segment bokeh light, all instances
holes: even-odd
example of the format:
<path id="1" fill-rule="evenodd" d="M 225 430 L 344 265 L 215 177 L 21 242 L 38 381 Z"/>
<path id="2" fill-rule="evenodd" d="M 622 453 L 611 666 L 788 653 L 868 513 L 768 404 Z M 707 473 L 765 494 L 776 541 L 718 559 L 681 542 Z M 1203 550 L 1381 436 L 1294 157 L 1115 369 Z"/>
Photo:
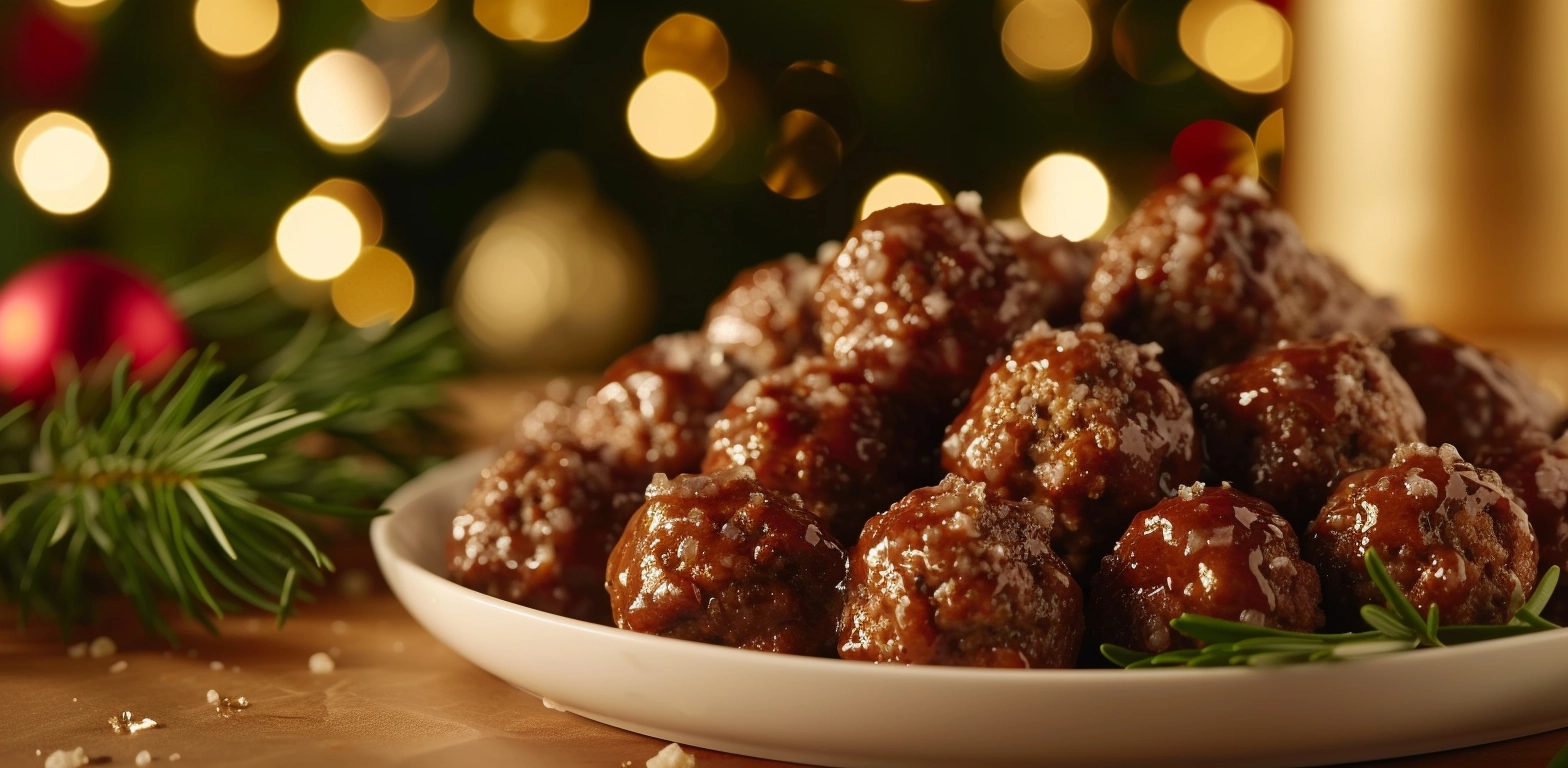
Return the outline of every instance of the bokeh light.
<path id="1" fill-rule="evenodd" d="M 651 279 L 638 235 L 629 222 L 596 196 L 589 172 L 580 157 L 555 150 L 537 160 L 523 186 L 486 213 L 479 235 L 471 242 L 457 268 L 453 304 L 458 325 L 480 355 L 498 365 L 561 369 L 598 365 L 621 351 L 642 333 L 650 309 Z"/>
<path id="2" fill-rule="evenodd" d="M 627 108 L 627 121 L 634 139 L 645 152 L 659 159 L 674 160 L 689 157 L 702 149 L 713 135 L 717 124 L 717 104 L 703 82 L 688 73 L 671 70 L 664 70 L 651 75 L 640 84 L 632 95 Z"/>
<path id="3" fill-rule="evenodd" d="M 1285 145 L 1285 128 L 1284 109 L 1280 108 L 1269 114 L 1260 124 L 1255 133 L 1254 146 L 1258 164 L 1260 178 L 1270 186 L 1276 189 L 1280 188 L 1280 176 Z"/>
<path id="4" fill-rule="evenodd" d="M 839 67 L 829 60 L 804 60 L 794 62 L 781 73 L 774 86 L 773 105 L 781 114 L 793 110 L 806 110 L 826 121 L 835 131 L 846 149 L 853 147 L 858 143 L 864 130 L 864 120 L 855 92 Z"/>
<path id="5" fill-rule="evenodd" d="M 1179 174 L 1194 173 L 1206 180 L 1223 175 L 1258 177 L 1258 160 L 1251 137 L 1242 129 L 1220 120 L 1200 120 L 1183 129 L 1172 142 L 1171 159 Z"/>
<path id="6" fill-rule="evenodd" d="M 513 41 L 554 42 L 570 36 L 587 20 L 590 9 L 590 0 L 475 0 L 473 8 L 475 19 L 488 31 L 500 38 Z"/>
<path id="7" fill-rule="evenodd" d="M 421 20 L 391 23 L 373 23 L 356 43 L 355 50 L 376 63 L 387 82 L 391 98 L 390 117 L 407 118 L 422 112 L 436 102 L 449 88 L 453 75 L 453 63 L 449 48 L 440 35 L 438 25 Z"/>
<path id="8" fill-rule="evenodd" d="M 835 130 L 824 120 L 807 110 L 791 110 L 780 117 L 778 137 L 766 152 L 761 176 L 766 186 L 775 193 L 790 199 L 806 199 L 819 193 L 832 181 L 842 162 L 843 146 Z"/>
<path id="9" fill-rule="evenodd" d="M 110 176 L 109 159 L 91 127 L 79 118 L 64 112 L 49 112 L 33 120 L 20 132 L 13 150 L 13 165 L 19 181 L 28 197 L 43 210 L 60 215 L 76 214 L 91 208 L 106 193 Z"/>
<path id="10" fill-rule="evenodd" d="M 725 81 L 729 66 L 729 45 L 718 25 L 706 18 L 692 13 L 678 13 L 665 20 L 652 32 L 644 48 L 643 65 L 646 76 L 665 70 L 677 70 L 691 75 L 701 81 L 711 90 Z"/>
<path id="11" fill-rule="evenodd" d="M 279 31 L 280 9 L 277 0 L 196 0 L 193 11 L 195 31 L 202 44 L 218 55 L 230 58 L 243 58 L 251 56 L 265 49 Z"/>
<path id="12" fill-rule="evenodd" d="M 1146 84 L 1159 85 L 1174 83 L 1195 74 L 1195 67 L 1182 51 L 1177 35 L 1178 23 L 1183 5 L 1169 0 L 1128 0 L 1117 13 L 1112 28 L 1112 50 L 1117 63 L 1131 77 Z"/>
<path id="13" fill-rule="evenodd" d="M 1035 164 L 1025 176 L 1020 192 L 1019 204 L 1022 218 L 1035 231 L 1048 236 L 1060 236 L 1075 240 L 1083 240 L 1094 234 L 1105 224 L 1110 206 L 1110 190 L 1104 175 L 1094 163 L 1080 154 L 1056 153 L 1047 156 Z"/>
<path id="14" fill-rule="evenodd" d="M 920 176 L 909 173 L 895 173 L 885 177 L 872 186 L 864 198 L 860 211 L 861 220 L 879 210 L 908 203 L 939 205 L 948 202 L 948 195 L 935 183 Z"/>
<path id="15" fill-rule="evenodd" d="M 58 5 L 63 7 L 76 9 L 89 8 L 103 4 L 106 0 L 52 0 Z"/>
<path id="16" fill-rule="evenodd" d="M 1195 64 L 1237 90 L 1248 93 L 1270 93 L 1283 87 L 1289 81 L 1293 45 L 1290 24 L 1277 10 L 1256 0 L 1191 0 L 1183 10 L 1178 27 L 1178 35 L 1182 49 Z"/>
<path id="17" fill-rule="evenodd" d="M 366 8 L 380 18 L 391 21 L 401 21 L 415 18 L 424 14 L 434 7 L 438 0 L 362 0 Z"/>
<path id="18" fill-rule="evenodd" d="M 397 322 L 412 308 L 416 289 L 414 274 L 402 257 L 390 250 L 380 247 L 371 247 L 364 250 L 348 269 L 331 282 L 331 299 L 336 312 L 349 324 L 362 328 Z"/>
<path id="19" fill-rule="evenodd" d="M 363 246 L 371 246 L 377 244 L 383 234 L 384 216 L 379 202 L 371 191 L 364 185 L 354 180 L 343 178 L 331 178 L 319 184 L 309 192 L 309 195 L 331 198 L 341 203 L 353 213 L 360 227 Z"/>
<path id="20" fill-rule="evenodd" d="M 348 50 L 330 50 L 313 59 L 301 73 L 296 88 L 296 103 L 303 122 L 312 135 L 330 147 L 346 151 L 361 148 L 373 140 L 388 118 L 391 108 L 391 95 L 388 83 L 380 68 L 363 55 Z"/>
<path id="21" fill-rule="evenodd" d="M 276 248 L 284 264 L 294 273 L 309 280 L 323 281 L 338 277 L 353 264 L 363 248 L 363 238 L 358 220 L 352 211 L 339 200 L 319 195 L 308 195 L 289 208 L 280 219 L 276 232 Z"/>
<path id="22" fill-rule="evenodd" d="M 1018 73 L 1031 79 L 1048 80 L 1064 78 L 1076 73 L 1088 61 L 1093 45 L 1093 26 L 1087 10 L 1079 0 L 1020 0 L 1008 13 L 1002 25 L 1001 43 L 1004 56 Z"/>

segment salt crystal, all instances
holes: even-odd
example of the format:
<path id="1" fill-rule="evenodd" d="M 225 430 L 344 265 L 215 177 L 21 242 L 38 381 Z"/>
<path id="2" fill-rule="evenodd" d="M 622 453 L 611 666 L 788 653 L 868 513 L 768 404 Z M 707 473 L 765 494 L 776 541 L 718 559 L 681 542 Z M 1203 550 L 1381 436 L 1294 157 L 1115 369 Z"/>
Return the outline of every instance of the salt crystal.
<path id="1" fill-rule="evenodd" d="M 1176 493 L 1185 501 L 1192 501 L 1205 491 L 1205 484 L 1201 482 L 1196 482 L 1189 485 L 1181 486 Z"/>
<path id="2" fill-rule="evenodd" d="M 128 668 L 128 662 L 122 659 L 114 663 L 108 670 L 112 673 L 117 673 L 122 672 Z"/>
<path id="3" fill-rule="evenodd" d="M 314 674 L 325 674 L 333 672 L 335 668 L 335 663 L 332 657 L 325 653 L 317 652 L 310 657 L 308 663 L 310 671 Z"/>
<path id="4" fill-rule="evenodd" d="M 77 659 L 82 658 L 87 655 L 89 645 L 85 642 L 80 642 L 70 646 L 67 650 L 67 654 L 69 658 Z"/>
<path id="5" fill-rule="evenodd" d="M 209 665 L 209 669 L 213 671 L 222 671 L 224 668 L 224 664 L 220 661 L 212 661 Z"/>
<path id="6" fill-rule="evenodd" d="M 56 750 L 45 759 L 45 768 L 77 768 L 88 765 L 91 761 L 86 755 L 83 747 L 78 747 L 71 751 Z"/>
<path id="7" fill-rule="evenodd" d="M 88 655 L 93 658 L 101 658 L 114 654 L 117 649 L 115 641 L 107 636 L 100 636 L 92 641 L 87 649 Z"/>
<path id="8" fill-rule="evenodd" d="M 560 704 L 548 698 L 542 698 L 541 699 L 542 703 L 546 708 L 562 712 L 567 712 L 567 710 Z"/>
<path id="9" fill-rule="evenodd" d="M 171 753 L 168 758 L 169 761 L 180 761 L 181 757 L 180 753 Z"/>
<path id="10" fill-rule="evenodd" d="M 142 767 L 150 765 L 152 761 L 152 756 L 148 750 L 142 750 L 136 754 L 134 761 L 135 765 Z"/>
<path id="11" fill-rule="evenodd" d="M 695 756 L 683 751 L 678 743 L 670 743 L 657 754 L 645 762 L 646 768 L 695 768 L 696 762 Z"/>
<path id="12" fill-rule="evenodd" d="M 209 690 L 206 695 L 206 699 L 209 704 L 215 704 L 219 701 L 220 697 L 216 690 L 210 689 Z"/>
<path id="13" fill-rule="evenodd" d="M 125 710 L 116 715 L 111 717 L 108 721 L 113 731 L 117 734 L 134 734 L 142 731 L 162 727 L 157 721 L 147 717 L 137 718 L 130 710 Z"/>
<path id="14" fill-rule="evenodd" d="M 954 198 L 954 204 L 960 211 L 973 216 L 978 216 L 982 215 L 982 197 L 977 191 L 961 191 Z"/>

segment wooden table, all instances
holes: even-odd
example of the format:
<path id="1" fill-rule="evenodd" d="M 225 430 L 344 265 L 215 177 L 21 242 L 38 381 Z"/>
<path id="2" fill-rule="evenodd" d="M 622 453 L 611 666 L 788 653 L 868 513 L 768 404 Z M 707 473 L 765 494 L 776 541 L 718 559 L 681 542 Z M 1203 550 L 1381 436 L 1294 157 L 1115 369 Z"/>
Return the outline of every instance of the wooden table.
<path id="1" fill-rule="evenodd" d="M 80 639 L 106 635 L 117 641 L 119 652 L 104 658 L 69 658 L 56 632 L 42 624 L 22 632 L 0 628 L 0 766 L 42 766 L 50 751 L 81 746 L 91 755 L 128 767 L 139 750 L 148 750 L 162 767 L 178 752 L 179 767 L 204 765 L 313 767 L 318 766 L 641 766 L 665 744 L 552 709 L 467 663 L 420 628 L 384 588 L 362 536 L 348 536 L 332 551 L 341 571 L 316 605 L 307 605 L 280 631 L 261 615 L 232 615 L 220 621 L 221 636 L 213 637 L 190 622 L 178 624 L 179 650 L 145 637 L 125 604 L 110 602 L 102 619 Z M 504 379 L 468 381 L 452 390 L 456 427 L 476 445 L 495 439 L 510 421 L 513 397 L 533 382 Z M 1379 766 L 1543 766 L 1568 740 L 1566 730 L 1476 748 L 1375 764 Z M 1568 346 L 1556 341 L 1525 353 L 1554 381 L 1568 381 Z M 787 764 L 692 749 L 701 768 L 782 766 Z M 115 735 L 107 722 L 112 715 L 125 710 L 160 721 L 163 727 L 131 735 Z M 209 689 L 227 697 L 245 696 L 252 706 L 225 719 L 205 700 Z M 318 651 L 336 656 L 336 670 L 313 675 L 307 660 Z M 110 671 L 119 660 L 127 663 L 122 672 Z"/>

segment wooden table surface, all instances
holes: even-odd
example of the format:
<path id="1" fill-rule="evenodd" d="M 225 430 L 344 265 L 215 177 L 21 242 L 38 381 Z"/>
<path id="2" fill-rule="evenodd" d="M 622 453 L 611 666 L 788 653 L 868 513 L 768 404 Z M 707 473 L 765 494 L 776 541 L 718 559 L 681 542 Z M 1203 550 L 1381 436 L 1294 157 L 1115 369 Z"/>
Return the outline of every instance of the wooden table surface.
<path id="1" fill-rule="evenodd" d="M 148 750 L 157 766 L 169 766 L 178 752 L 180 768 L 203 765 L 311 768 L 318 766 L 642 766 L 664 743 L 554 710 L 467 663 L 418 626 L 381 584 L 363 535 L 350 533 L 332 550 L 341 570 L 316 605 L 305 605 L 280 631 L 263 615 L 234 615 L 220 620 L 221 635 L 212 637 L 193 623 L 178 623 L 179 649 L 146 637 L 125 605 L 113 601 L 82 639 L 104 635 L 116 640 L 118 652 L 101 658 L 70 658 L 53 628 L 0 629 L 0 766 L 41 766 L 52 750 L 83 747 L 88 755 L 113 765 L 131 766 L 138 751 Z M 1544 766 L 1568 741 L 1566 730 L 1471 749 L 1375 763 L 1381 767 Z M 514 396 L 532 382 L 501 379 L 469 381 L 452 390 L 456 425 L 474 444 L 493 440 L 511 419 Z M 698 766 L 748 768 L 788 765 L 692 748 Z M 1568 381 L 1568 345 L 1553 343 L 1549 351 L 1530 354 L 1556 382 Z M 159 721 L 163 728 L 116 736 L 107 720 L 125 710 Z M 252 706 L 225 719 L 206 702 L 209 689 L 228 697 L 245 696 Z M 318 651 L 336 656 L 335 671 L 313 675 L 308 660 Z"/>

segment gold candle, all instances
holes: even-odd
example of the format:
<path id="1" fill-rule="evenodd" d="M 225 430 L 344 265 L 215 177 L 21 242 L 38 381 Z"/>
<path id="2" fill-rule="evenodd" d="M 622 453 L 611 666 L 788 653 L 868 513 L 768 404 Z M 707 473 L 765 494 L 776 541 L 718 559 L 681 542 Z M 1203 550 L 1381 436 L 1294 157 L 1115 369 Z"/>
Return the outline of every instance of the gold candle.
<path id="1" fill-rule="evenodd" d="M 1411 318 L 1464 333 L 1568 330 L 1568 84 L 1568 3 L 1552 0 L 1490 2 L 1480 0 L 1313 0 L 1293 4 L 1296 60 L 1289 101 L 1284 196 L 1310 245 L 1335 256 L 1373 289 L 1396 295 Z"/>

